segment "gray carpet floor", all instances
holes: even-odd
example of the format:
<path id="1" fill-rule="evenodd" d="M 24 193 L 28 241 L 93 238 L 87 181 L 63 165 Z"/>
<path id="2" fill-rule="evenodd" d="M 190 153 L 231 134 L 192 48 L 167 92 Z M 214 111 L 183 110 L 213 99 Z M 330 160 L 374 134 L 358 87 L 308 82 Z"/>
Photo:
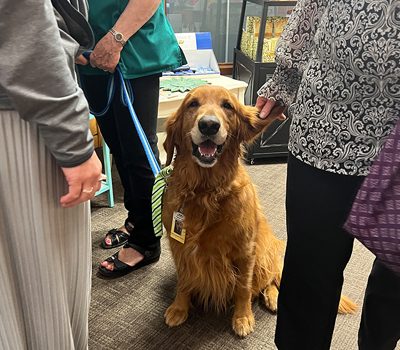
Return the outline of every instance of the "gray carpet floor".
<path id="1" fill-rule="evenodd" d="M 92 200 L 93 275 L 92 295 L 89 319 L 89 330 L 90 334 L 89 349 L 94 350 L 108 349 L 113 350 L 221 350 L 252 349 L 250 350 L 276 349 L 273 339 L 276 320 L 276 316 L 268 312 L 262 305 L 255 301 L 252 305 L 256 323 L 254 332 L 242 340 L 234 334 L 231 325 L 232 310 L 223 315 L 205 311 L 196 307 L 190 310 L 188 319 L 183 325 L 171 328 L 165 325 L 163 315 L 174 299 L 176 280 L 174 265 L 166 239 L 162 239 L 162 255 L 159 262 L 114 280 L 100 278 L 97 272 L 100 262 L 114 253 L 117 249 L 107 250 L 101 249 L 100 244 L 108 230 L 121 226 L 125 219 L 126 212 L 123 205 L 123 192 L 117 173 L 113 168 L 113 178 L 115 206 L 109 209 L 106 194 L 101 194 Z M 346 269 L 343 293 L 361 307 L 355 315 L 338 315 L 331 348 L 335 350 L 357 350 L 357 333 L 363 296 L 368 275 L 374 256 L 356 241 L 353 255 Z M 284 201 L 285 197 L 286 163 L 282 159 L 258 160 L 255 165 L 244 164 L 258 191 L 267 218 L 276 236 L 283 241 L 286 237 Z M 400 350 L 400 345 L 395 349 Z"/>

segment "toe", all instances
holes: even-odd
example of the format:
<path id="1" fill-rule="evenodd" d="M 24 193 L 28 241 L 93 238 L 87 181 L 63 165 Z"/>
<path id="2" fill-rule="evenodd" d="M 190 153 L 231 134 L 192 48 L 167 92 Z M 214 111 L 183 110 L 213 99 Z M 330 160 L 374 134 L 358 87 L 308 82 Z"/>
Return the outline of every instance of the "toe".
<path id="1" fill-rule="evenodd" d="M 111 236 L 109 235 L 107 235 L 105 239 L 105 243 L 108 245 L 111 245 Z"/>

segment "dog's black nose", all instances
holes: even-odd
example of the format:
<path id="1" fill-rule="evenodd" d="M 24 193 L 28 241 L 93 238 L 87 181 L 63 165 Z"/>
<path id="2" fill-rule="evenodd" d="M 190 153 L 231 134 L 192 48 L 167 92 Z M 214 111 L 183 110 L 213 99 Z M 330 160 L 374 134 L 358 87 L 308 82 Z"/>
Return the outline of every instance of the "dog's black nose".
<path id="1" fill-rule="evenodd" d="M 206 115 L 201 118 L 198 123 L 198 127 L 200 132 L 204 135 L 209 136 L 215 135 L 219 130 L 220 126 L 220 122 L 218 118 L 214 116 L 212 116 Z"/>

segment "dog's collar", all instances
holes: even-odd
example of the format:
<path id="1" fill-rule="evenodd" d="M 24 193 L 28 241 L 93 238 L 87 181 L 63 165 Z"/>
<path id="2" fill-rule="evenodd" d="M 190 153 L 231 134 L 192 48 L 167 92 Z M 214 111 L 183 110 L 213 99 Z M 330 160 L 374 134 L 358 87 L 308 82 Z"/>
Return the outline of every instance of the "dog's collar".
<path id="1" fill-rule="evenodd" d="M 162 211 L 162 201 L 165 190 L 167 186 L 167 181 L 174 166 L 170 165 L 161 170 L 156 176 L 152 192 L 152 217 L 154 232 L 157 237 L 161 237 L 163 232 L 162 223 L 162 219 L 161 215 Z"/>

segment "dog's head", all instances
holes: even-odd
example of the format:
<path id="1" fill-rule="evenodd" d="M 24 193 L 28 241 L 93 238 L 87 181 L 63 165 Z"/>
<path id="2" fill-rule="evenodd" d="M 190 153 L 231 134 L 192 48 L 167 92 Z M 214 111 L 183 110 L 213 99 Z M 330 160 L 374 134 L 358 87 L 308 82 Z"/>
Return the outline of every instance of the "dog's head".
<path id="1" fill-rule="evenodd" d="M 176 146 L 177 155 L 190 156 L 200 167 L 212 167 L 217 163 L 217 159 L 225 152 L 230 152 L 232 156 L 237 157 L 240 152 L 240 144 L 244 142 L 249 143 L 270 124 L 276 118 L 258 119 L 259 110 L 253 107 L 245 106 L 239 102 L 233 93 L 226 89 L 219 86 L 203 85 L 192 90 L 187 94 L 178 110 L 166 121 L 166 129 L 167 135 L 164 145 L 167 155 L 167 165 L 171 163 Z"/>

